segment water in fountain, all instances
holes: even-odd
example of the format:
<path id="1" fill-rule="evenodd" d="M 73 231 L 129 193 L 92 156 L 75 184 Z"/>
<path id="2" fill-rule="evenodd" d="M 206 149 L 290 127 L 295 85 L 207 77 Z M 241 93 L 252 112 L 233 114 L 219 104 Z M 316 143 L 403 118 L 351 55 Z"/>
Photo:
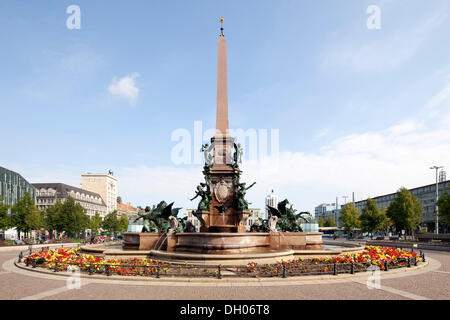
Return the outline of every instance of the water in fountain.
<path id="1" fill-rule="evenodd" d="M 152 249 L 157 250 L 159 251 L 163 245 L 164 244 L 164 240 L 168 239 L 167 238 L 167 232 L 163 232 L 165 233 L 162 233 L 160 237 L 155 244 L 154 244 Z"/>

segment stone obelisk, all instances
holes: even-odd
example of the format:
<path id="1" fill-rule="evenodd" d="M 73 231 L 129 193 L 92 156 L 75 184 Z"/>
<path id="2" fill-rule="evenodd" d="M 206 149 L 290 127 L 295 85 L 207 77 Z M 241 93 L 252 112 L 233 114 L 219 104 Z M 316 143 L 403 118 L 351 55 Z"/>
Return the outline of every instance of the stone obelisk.
<path id="1" fill-rule="evenodd" d="M 217 86 L 216 129 L 215 137 L 210 138 L 214 156 L 212 166 L 205 167 L 204 174 L 206 179 L 209 183 L 212 198 L 210 204 L 210 208 L 208 214 L 203 214 L 205 225 L 202 231 L 215 232 L 245 232 L 245 226 L 242 225 L 242 212 L 238 212 L 235 207 L 234 198 L 236 191 L 240 171 L 236 164 L 233 164 L 233 155 L 234 139 L 229 133 L 228 108 L 227 71 L 226 42 L 223 32 L 222 26 L 218 42 Z"/>

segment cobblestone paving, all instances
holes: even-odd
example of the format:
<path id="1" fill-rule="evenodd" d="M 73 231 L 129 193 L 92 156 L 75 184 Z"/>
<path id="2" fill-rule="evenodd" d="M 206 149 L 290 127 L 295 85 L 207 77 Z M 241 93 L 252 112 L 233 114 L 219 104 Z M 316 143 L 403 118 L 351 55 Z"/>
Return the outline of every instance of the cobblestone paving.
<path id="1" fill-rule="evenodd" d="M 426 255 L 440 262 L 441 266 L 434 271 L 429 268 L 418 272 L 406 273 L 398 276 L 394 275 L 381 281 L 381 289 L 369 289 L 365 284 L 365 279 L 353 280 L 338 282 L 318 280 L 316 283 L 283 285 L 262 283 L 244 284 L 231 284 L 224 286 L 207 283 L 191 285 L 177 283 L 164 285 L 152 285 L 151 283 L 124 281 L 120 283 L 107 283 L 95 280 L 82 280 L 82 285 L 80 289 L 66 289 L 66 278 L 56 278 L 52 275 L 45 275 L 11 267 L 11 260 L 17 257 L 18 252 L 0 252 L 0 288 L 0 299 L 106 299 L 110 300 L 119 299 L 192 299 L 196 300 L 223 299 L 229 300 L 238 299 L 253 299 L 257 300 L 274 299 L 293 300 L 314 299 L 375 299 L 393 300 L 426 298 L 431 299 L 450 299 L 450 253 L 426 251 Z"/>

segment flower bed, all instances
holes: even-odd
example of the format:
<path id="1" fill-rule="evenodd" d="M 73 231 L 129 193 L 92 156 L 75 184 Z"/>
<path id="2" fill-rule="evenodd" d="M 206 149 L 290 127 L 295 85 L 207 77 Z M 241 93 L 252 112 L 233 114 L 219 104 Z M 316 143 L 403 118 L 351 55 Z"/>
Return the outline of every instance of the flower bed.
<path id="1" fill-rule="evenodd" d="M 253 261 L 243 266 L 196 266 L 185 264 L 173 264 L 152 259 L 125 258 L 114 259 L 95 256 L 80 253 L 80 248 L 67 249 L 63 248 L 39 251 L 28 256 L 24 259 L 29 264 L 34 262 L 39 267 L 50 269 L 56 271 L 66 271 L 69 266 L 76 266 L 83 272 L 91 274 L 108 274 L 142 276 L 154 275 L 165 276 L 220 276 L 222 271 L 226 271 L 226 276 L 240 276 L 271 277 L 284 275 L 295 276 L 313 274 L 330 274 L 364 272 L 371 266 L 376 266 L 382 269 L 404 267 L 412 261 L 421 261 L 421 257 L 414 253 L 394 248 L 370 246 L 366 246 L 364 251 L 354 254 L 348 254 L 336 257 L 313 258 L 303 259 L 302 258 L 284 261 L 273 264 L 259 265 Z"/>

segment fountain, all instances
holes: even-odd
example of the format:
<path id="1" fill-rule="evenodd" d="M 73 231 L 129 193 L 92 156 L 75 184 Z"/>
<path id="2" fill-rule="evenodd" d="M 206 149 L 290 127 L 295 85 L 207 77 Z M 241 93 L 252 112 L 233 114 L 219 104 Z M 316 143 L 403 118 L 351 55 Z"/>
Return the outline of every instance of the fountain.
<path id="1" fill-rule="evenodd" d="M 255 183 L 248 186 L 239 180 L 242 172 L 239 167 L 243 152 L 239 143 L 235 143 L 234 138 L 229 135 L 226 57 L 226 42 L 222 27 L 218 42 L 217 108 L 216 113 L 216 132 L 210 144 L 204 144 L 201 149 L 204 155 L 204 163 L 203 172 L 205 180 L 197 186 L 195 198 L 190 199 L 200 198 L 198 207 L 194 214 L 201 223 L 200 232 L 176 232 L 175 221 L 183 222 L 176 219 L 177 212 L 173 212 L 171 203 L 166 209 L 160 207 L 159 215 L 169 221 L 171 218 L 171 228 L 164 228 L 157 233 L 149 233 L 149 226 L 144 223 L 144 233 L 126 233 L 124 237 L 124 246 L 121 255 L 135 255 L 144 254 L 161 259 L 173 261 L 189 261 L 193 263 L 246 263 L 250 261 L 272 262 L 275 260 L 292 258 L 297 254 L 307 251 L 318 253 L 322 248 L 322 233 L 316 232 L 304 232 L 300 229 L 294 229 L 298 232 L 283 232 L 277 231 L 277 221 L 282 218 L 282 213 L 276 208 L 270 208 L 271 214 L 269 221 L 269 232 L 246 232 L 245 223 L 249 216 L 248 203 L 245 198 L 246 193 Z M 154 219 L 155 212 L 146 213 L 149 220 Z M 114 254 L 119 255 L 118 251 Z"/>

